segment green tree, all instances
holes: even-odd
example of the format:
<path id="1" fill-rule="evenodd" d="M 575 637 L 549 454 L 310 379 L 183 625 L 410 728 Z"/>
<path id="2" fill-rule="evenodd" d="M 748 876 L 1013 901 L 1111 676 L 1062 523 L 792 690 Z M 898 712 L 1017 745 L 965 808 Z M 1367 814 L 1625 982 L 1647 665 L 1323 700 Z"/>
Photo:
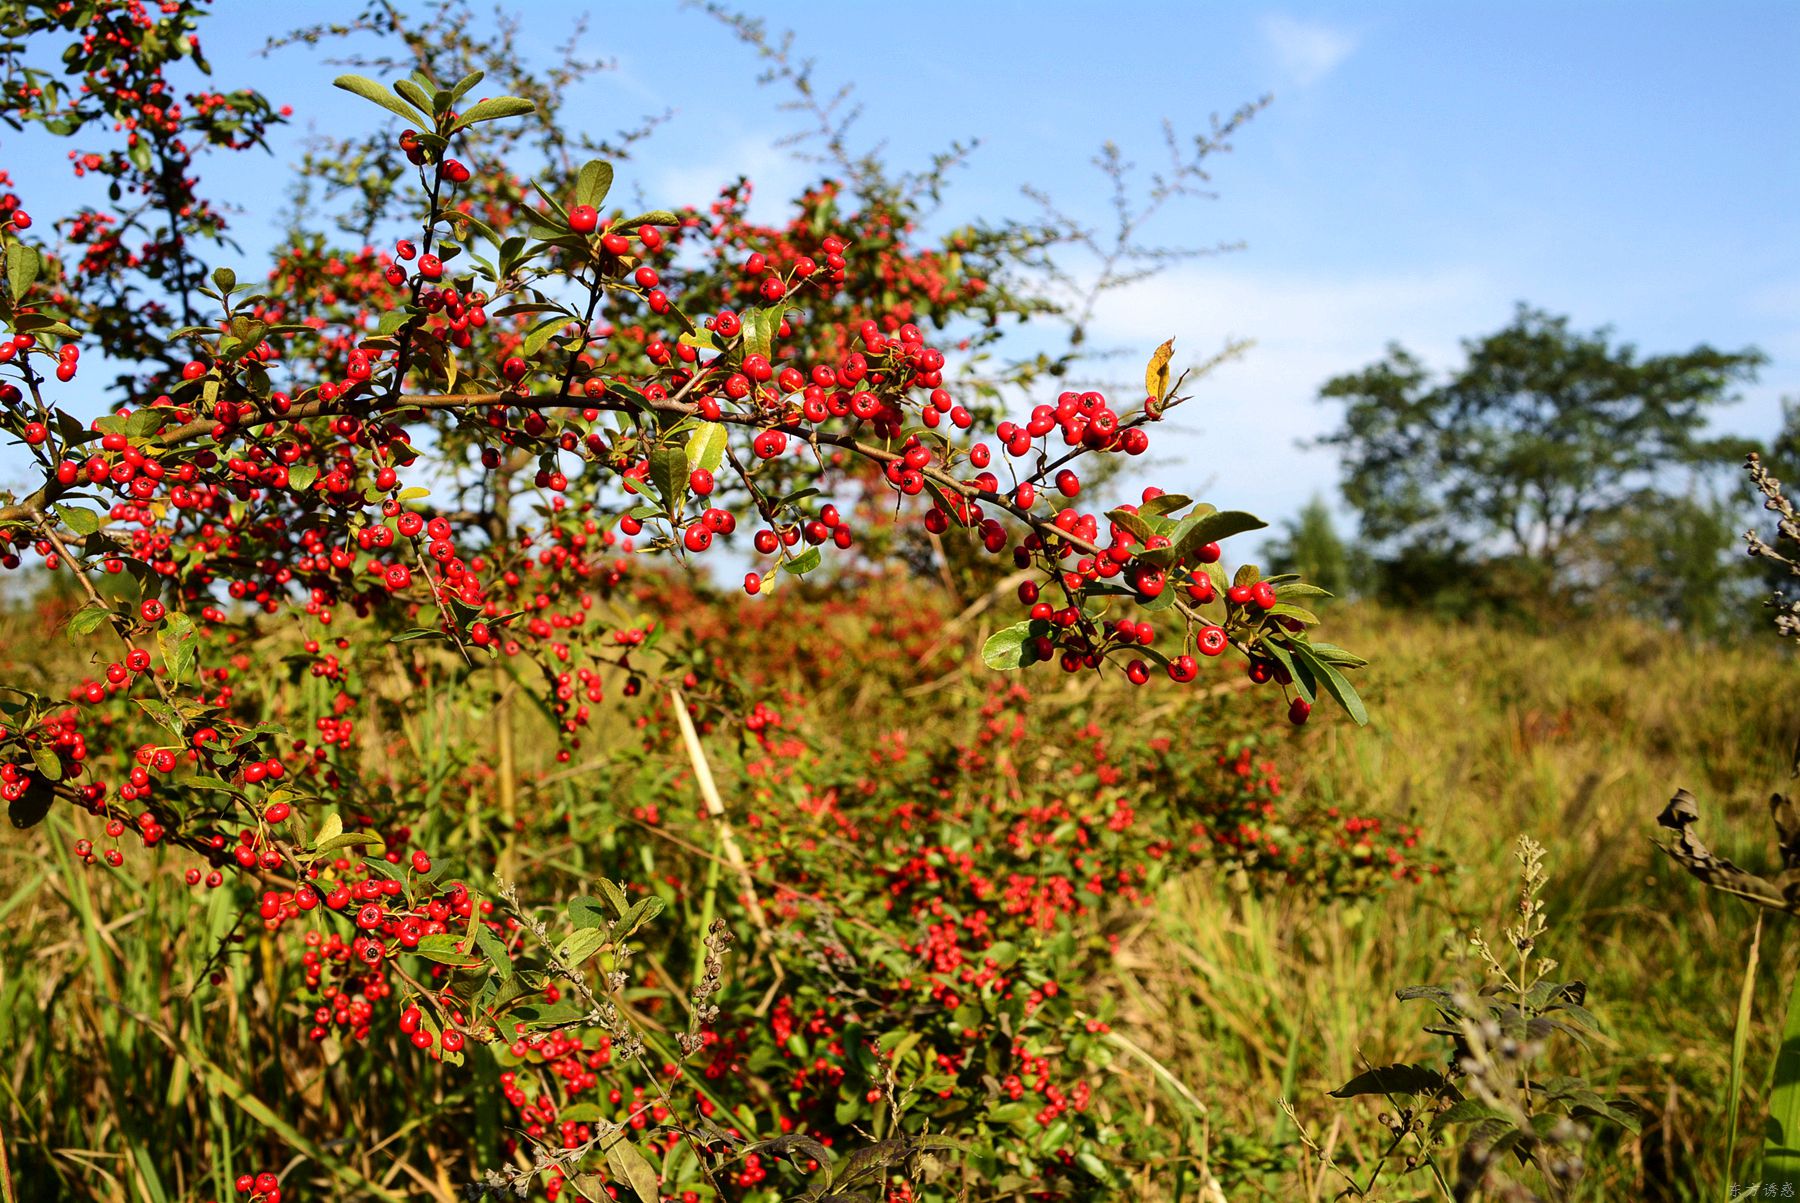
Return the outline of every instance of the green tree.
<path id="1" fill-rule="evenodd" d="M 1266 543 L 1264 554 L 1274 571 L 1298 573 L 1338 596 L 1347 596 L 1361 591 L 1368 567 L 1366 557 L 1353 552 L 1338 533 L 1329 507 L 1321 496 L 1315 494 L 1295 518 L 1284 523 L 1284 535 Z"/>
<path id="2" fill-rule="evenodd" d="M 1756 588 L 1755 566 L 1742 552 L 1743 509 L 1737 499 L 1723 501 L 1697 487 L 1687 495 L 1645 497 L 1622 509 L 1598 516 L 1585 528 L 1580 560 L 1595 596 L 1616 607 L 1711 638 L 1734 637 L 1744 629 Z"/>
<path id="3" fill-rule="evenodd" d="M 1496 333 L 1464 342 L 1465 363 L 1439 379 L 1397 343 L 1380 362 L 1327 382 L 1320 400 L 1345 404 L 1343 425 L 1319 442 L 1341 449 L 1345 466 L 1344 497 L 1357 510 L 1364 536 L 1386 549 L 1390 562 L 1512 563 L 1505 575 L 1567 593 L 1665 568 L 1670 554 L 1694 557 L 1678 576 L 1694 580 L 1718 568 L 1720 552 L 1715 538 L 1674 545 L 1651 538 L 1657 556 L 1620 577 L 1619 546 L 1606 544 L 1601 534 L 1629 513 L 1660 521 L 1690 503 L 1692 474 L 1729 464 L 1743 453 L 1737 441 L 1706 438 L 1702 431 L 1712 410 L 1735 399 L 1734 387 L 1751 380 L 1766 358 L 1754 348 L 1726 352 L 1703 344 L 1685 352 L 1643 356 L 1629 343 L 1614 343 L 1610 329 L 1580 333 L 1564 318 L 1521 305 L 1511 323 Z M 1682 528 L 1701 518 L 1701 507 L 1683 509 Z"/>

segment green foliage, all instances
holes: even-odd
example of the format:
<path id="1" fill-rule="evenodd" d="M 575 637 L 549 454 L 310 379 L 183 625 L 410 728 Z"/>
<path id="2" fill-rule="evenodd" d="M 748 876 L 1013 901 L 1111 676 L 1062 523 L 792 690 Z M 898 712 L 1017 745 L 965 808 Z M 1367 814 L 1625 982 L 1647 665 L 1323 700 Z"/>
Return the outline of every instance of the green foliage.
<path id="1" fill-rule="evenodd" d="M 1400 1064 L 1367 1070 L 1332 1092 L 1334 1097 L 1380 1096 L 1393 1107 L 1381 1117 L 1393 1140 L 1366 1182 L 1349 1179 L 1356 1195 L 1370 1194 L 1389 1157 L 1404 1153 L 1403 1172 L 1430 1177 L 1447 1195 L 1462 1200 L 1529 1198 L 1534 1187 L 1559 1195 L 1584 1174 L 1583 1156 L 1597 1125 L 1614 1125 L 1636 1133 L 1642 1121 L 1631 1101 L 1605 1098 L 1580 1077 L 1546 1070 L 1542 1064 L 1558 1042 L 1586 1043 L 1597 1023 L 1586 1007 L 1586 983 L 1552 979 L 1556 963 L 1542 958 L 1539 942 L 1548 926 L 1540 896 L 1546 885 L 1543 847 L 1522 836 L 1517 849 L 1523 878 L 1515 923 L 1506 930 L 1504 952 L 1497 952 L 1476 930 L 1467 941 L 1484 968 L 1485 985 L 1415 986 L 1397 992 L 1401 1001 L 1424 1000 L 1436 1007 L 1438 1020 L 1426 1029 L 1450 1046 L 1439 1065 Z"/>
<path id="2" fill-rule="evenodd" d="M 1753 564 L 1741 554 L 1742 505 L 1704 496 L 1697 491 L 1689 494 L 1648 494 L 1631 499 L 1623 509 L 1595 515 L 1580 534 L 1575 558 L 1588 567 L 1593 583 L 1576 595 L 1585 600 L 1713 639 L 1739 638 L 1747 627 L 1756 583 Z"/>
<path id="3" fill-rule="evenodd" d="M 1360 547 L 1353 550 L 1338 533 L 1329 507 L 1321 496 L 1315 495 L 1299 512 L 1296 518 L 1286 521 L 1283 536 L 1265 545 L 1264 556 L 1278 572 L 1294 572 L 1339 597 L 1357 596 L 1369 590 L 1374 565 Z"/>
<path id="4" fill-rule="evenodd" d="M 1458 566 L 1518 560 L 1513 576 L 1537 574 L 1543 587 L 1569 598 L 1598 586 L 1617 586 L 1620 593 L 1681 558 L 1676 574 L 1684 583 L 1705 580 L 1721 566 L 1716 511 L 1676 483 L 1684 474 L 1721 467 L 1742 450 L 1731 440 L 1708 440 L 1702 432 L 1711 411 L 1731 400 L 1732 387 L 1751 379 L 1765 358 L 1754 349 L 1729 352 L 1702 345 L 1681 353 L 1641 356 L 1631 344 L 1614 344 L 1609 331 L 1576 332 L 1566 319 L 1521 306 L 1507 328 L 1465 343 L 1466 362 L 1439 380 L 1399 345 L 1378 363 L 1326 383 L 1320 400 L 1345 404 L 1343 425 L 1320 442 L 1341 449 L 1345 464 L 1344 497 L 1358 513 L 1365 538 L 1391 550 L 1404 581 L 1430 580 L 1405 568 L 1441 561 L 1453 578 Z M 1693 602 L 1674 605 L 1675 616 L 1712 624 L 1725 605 L 1720 589 L 1707 589 Z M 1687 539 L 1678 543 L 1648 537 L 1629 561 L 1613 526 L 1620 521 L 1648 523 L 1649 532 Z"/>

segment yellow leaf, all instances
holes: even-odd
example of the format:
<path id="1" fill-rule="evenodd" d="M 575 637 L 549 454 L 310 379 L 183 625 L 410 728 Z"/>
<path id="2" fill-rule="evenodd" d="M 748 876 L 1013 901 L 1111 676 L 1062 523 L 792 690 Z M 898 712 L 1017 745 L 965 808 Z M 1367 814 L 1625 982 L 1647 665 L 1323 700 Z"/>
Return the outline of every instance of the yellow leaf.
<path id="1" fill-rule="evenodd" d="M 1171 338 L 1159 346 L 1150 359 L 1145 371 L 1145 383 L 1148 396 L 1158 401 L 1163 399 L 1169 386 L 1170 374 L 1169 364 L 1172 358 L 1174 338 Z"/>

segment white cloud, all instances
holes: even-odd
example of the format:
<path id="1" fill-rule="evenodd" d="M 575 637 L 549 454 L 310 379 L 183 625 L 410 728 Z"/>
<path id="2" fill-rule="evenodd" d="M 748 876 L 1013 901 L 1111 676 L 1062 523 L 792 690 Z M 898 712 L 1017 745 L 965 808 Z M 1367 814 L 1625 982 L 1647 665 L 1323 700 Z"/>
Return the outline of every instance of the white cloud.
<path id="1" fill-rule="evenodd" d="M 1093 331 L 1096 344 L 1150 348 L 1171 334 L 1177 337 L 1176 367 L 1204 361 L 1230 339 L 1252 339 L 1255 344 L 1245 355 L 1221 366 L 1191 389 L 1193 399 L 1170 418 L 1171 431 L 1152 445 L 1161 463 L 1144 474 L 1146 480 L 1191 485 L 1221 507 L 1247 509 L 1277 524 L 1318 492 L 1339 509 L 1335 452 L 1296 446 L 1334 428 L 1340 411 L 1316 401 L 1320 385 L 1333 376 L 1359 369 L 1381 357 L 1390 342 L 1398 342 L 1437 370 L 1460 362 L 1460 340 L 1471 332 L 1497 328 L 1511 316 L 1511 301 L 1503 289 L 1472 269 L 1325 276 L 1204 263 L 1177 269 L 1108 298 L 1097 313 Z"/>
<path id="2" fill-rule="evenodd" d="M 1277 14 L 1265 17 L 1261 22 L 1261 31 L 1282 72 L 1298 85 L 1305 87 L 1320 81 L 1356 50 L 1357 40 L 1353 35 L 1321 22 Z"/>
<path id="3" fill-rule="evenodd" d="M 654 174 L 649 190 L 659 206 L 671 203 L 696 205 L 703 209 L 741 175 L 749 178 L 753 186 L 749 217 L 758 222 L 777 222 L 789 215 L 793 196 L 819 173 L 815 166 L 797 160 L 790 149 L 775 145 L 778 135 L 770 133 L 745 134 L 704 161 L 673 165 Z"/>

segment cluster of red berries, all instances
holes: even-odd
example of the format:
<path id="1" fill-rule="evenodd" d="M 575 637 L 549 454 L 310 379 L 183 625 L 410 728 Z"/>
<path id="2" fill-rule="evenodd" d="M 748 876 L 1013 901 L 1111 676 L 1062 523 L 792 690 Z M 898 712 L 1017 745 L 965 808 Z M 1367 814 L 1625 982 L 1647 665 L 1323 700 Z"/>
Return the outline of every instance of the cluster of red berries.
<path id="1" fill-rule="evenodd" d="M 253 1174 L 249 1173 L 240 1175 L 235 1179 L 234 1187 L 237 1195 L 245 1197 L 244 1203 L 281 1203 L 283 1196 L 278 1176 L 274 1172 L 265 1171 Z"/>

